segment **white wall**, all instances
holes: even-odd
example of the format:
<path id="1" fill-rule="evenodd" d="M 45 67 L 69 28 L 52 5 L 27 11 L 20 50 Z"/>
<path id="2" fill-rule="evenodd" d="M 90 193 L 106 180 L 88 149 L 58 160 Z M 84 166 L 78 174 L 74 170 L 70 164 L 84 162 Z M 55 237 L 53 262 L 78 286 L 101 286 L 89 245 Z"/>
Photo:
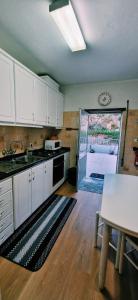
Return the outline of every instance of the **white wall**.
<path id="1" fill-rule="evenodd" d="M 63 92 L 65 96 L 65 105 L 64 110 L 67 111 L 76 111 L 80 109 L 78 108 L 87 108 L 91 109 L 98 108 L 102 108 L 98 103 L 97 99 L 99 94 L 105 91 L 107 91 L 111 94 L 112 98 L 112 101 L 108 108 L 113 108 L 126 107 L 126 102 L 129 98 L 130 102 L 130 108 L 133 109 L 138 109 L 138 79 L 134 79 L 136 80 L 115 81 L 111 82 L 103 82 L 93 83 L 74 85 L 70 85 L 62 87 Z"/>

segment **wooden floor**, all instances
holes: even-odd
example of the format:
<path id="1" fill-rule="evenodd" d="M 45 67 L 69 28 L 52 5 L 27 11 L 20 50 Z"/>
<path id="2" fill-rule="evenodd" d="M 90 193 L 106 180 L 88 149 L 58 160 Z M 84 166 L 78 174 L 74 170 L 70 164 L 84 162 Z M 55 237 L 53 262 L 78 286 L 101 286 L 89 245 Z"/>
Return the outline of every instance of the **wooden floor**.
<path id="1" fill-rule="evenodd" d="M 101 300 L 105 299 L 122 300 L 134 300 L 138 299 L 138 277 L 136 272 L 127 262 L 125 265 L 124 275 L 119 276 L 115 269 L 112 261 L 114 257 L 108 260 L 108 265 L 106 281 L 106 288 L 104 293 L 99 292 L 98 287 L 98 276 L 99 266 L 100 250 L 93 248 L 93 242 L 95 218 L 95 212 L 100 207 L 101 195 L 84 192 L 82 191 L 75 193 L 73 187 L 66 183 L 58 190 L 59 194 L 74 196 L 78 200 L 73 210 L 60 235 L 42 268 L 38 271 L 33 273 L 21 267 L 2 258 L 0 260 L 0 299 L 5 300 L 13 300 L 17 299 L 24 300 Z"/>

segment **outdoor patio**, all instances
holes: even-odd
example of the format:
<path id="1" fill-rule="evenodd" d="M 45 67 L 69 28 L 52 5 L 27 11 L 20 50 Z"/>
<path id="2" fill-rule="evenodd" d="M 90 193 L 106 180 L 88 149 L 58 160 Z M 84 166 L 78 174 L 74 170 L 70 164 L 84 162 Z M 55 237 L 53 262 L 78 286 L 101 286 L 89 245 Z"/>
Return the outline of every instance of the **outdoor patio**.
<path id="1" fill-rule="evenodd" d="M 117 159 L 117 155 L 110 154 L 104 153 L 87 153 L 87 163 L 86 168 L 87 172 L 86 173 L 86 177 L 89 177 L 91 173 L 103 174 L 112 173 L 116 173 L 116 167 Z"/>
<path id="2" fill-rule="evenodd" d="M 86 176 L 81 181 L 79 184 L 79 189 L 95 193 L 103 193 L 104 176 L 99 175 L 112 174 L 116 173 L 119 146 L 120 132 L 120 125 L 121 115 L 118 113 L 105 113 L 101 114 L 97 113 L 98 114 L 92 114 L 89 116 L 88 125 L 87 148 Z M 80 152 L 86 152 L 86 140 L 85 129 L 80 141 Z"/>

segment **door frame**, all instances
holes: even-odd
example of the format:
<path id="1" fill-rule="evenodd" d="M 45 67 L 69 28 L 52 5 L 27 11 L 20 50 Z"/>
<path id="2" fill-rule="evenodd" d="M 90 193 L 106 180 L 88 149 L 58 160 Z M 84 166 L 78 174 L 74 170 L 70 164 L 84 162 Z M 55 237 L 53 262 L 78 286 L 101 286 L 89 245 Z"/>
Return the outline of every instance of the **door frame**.
<path id="1" fill-rule="evenodd" d="M 77 180 L 76 187 L 76 191 L 78 191 L 79 183 L 79 158 L 80 150 L 79 152 L 80 148 L 80 130 L 81 132 L 80 128 L 81 129 L 80 127 L 81 123 L 81 119 L 82 111 L 86 111 L 88 113 L 86 109 L 82 108 L 80 108 L 79 111 L 79 121 L 78 123 L 79 127 L 78 134 L 77 149 L 77 156 L 76 154 L 77 158 L 76 156 L 77 164 L 77 168 L 76 172 Z M 88 132 L 87 134 L 87 141 L 88 139 Z"/>
<path id="2" fill-rule="evenodd" d="M 80 140 L 80 129 L 81 111 L 83 110 L 87 112 L 89 113 L 87 114 L 93 114 L 100 113 L 98 114 L 110 113 L 119 113 L 121 114 L 120 129 L 120 133 L 118 149 L 117 161 L 116 168 L 116 172 L 118 172 L 120 165 L 121 158 L 120 157 L 121 153 L 120 152 L 122 141 L 122 132 L 123 116 L 123 112 L 127 111 L 125 107 L 122 108 L 102 108 L 98 109 L 80 108 L 79 111 L 79 122 L 78 139 L 77 156 L 77 170 L 76 175 L 77 173 L 77 178 L 76 191 L 78 191 L 78 187 L 79 181 L 78 183 L 79 162 L 79 158 Z"/>

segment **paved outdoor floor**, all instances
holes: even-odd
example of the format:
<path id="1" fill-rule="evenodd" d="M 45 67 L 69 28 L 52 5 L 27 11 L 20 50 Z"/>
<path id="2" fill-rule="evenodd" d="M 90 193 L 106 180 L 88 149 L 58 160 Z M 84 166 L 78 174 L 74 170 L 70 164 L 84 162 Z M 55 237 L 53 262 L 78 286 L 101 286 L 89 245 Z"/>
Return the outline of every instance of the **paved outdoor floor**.
<path id="1" fill-rule="evenodd" d="M 116 173 L 116 169 L 117 157 L 116 155 L 107 154 L 103 153 L 87 153 L 87 169 L 86 167 L 87 172 L 86 173 L 86 177 L 89 177 L 91 173 L 105 174 L 110 173 Z"/>

